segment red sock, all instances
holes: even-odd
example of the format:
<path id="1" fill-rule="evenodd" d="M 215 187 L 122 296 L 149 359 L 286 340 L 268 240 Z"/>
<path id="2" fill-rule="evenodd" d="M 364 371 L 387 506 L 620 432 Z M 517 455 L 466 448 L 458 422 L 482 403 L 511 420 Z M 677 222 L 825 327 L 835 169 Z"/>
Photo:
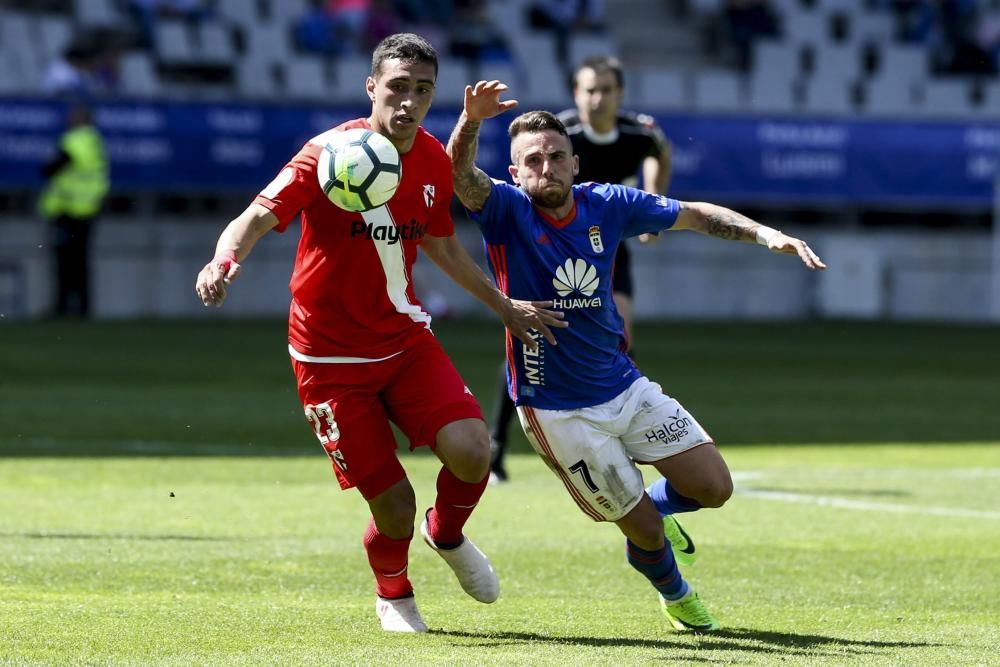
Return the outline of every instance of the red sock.
<path id="1" fill-rule="evenodd" d="M 442 467 L 437 480 L 437 495 L 434 507 L 427 515 L 429 532 L 435 543 L 439 546 L 447 547 L 458 546 L 463 540 L 462 531 L 464 526 L 486 488 L 488 480 L 488 474 L 478 483 L 467 483 L 457 478 L 446 468 Z"/>
<path id="2" fill-rule="evenodd" d="M 392 539 L 378 532 L 374 519 L 372 518 L 365 533 L 363 541 L 370 565 L 374 573 L 376 582 L 376 594 L 384 598 L 399 598 L 410 594 L 414 591 L 407 574 L 408 562 L 408 551 L 412 536 L 402 539 Z"/>

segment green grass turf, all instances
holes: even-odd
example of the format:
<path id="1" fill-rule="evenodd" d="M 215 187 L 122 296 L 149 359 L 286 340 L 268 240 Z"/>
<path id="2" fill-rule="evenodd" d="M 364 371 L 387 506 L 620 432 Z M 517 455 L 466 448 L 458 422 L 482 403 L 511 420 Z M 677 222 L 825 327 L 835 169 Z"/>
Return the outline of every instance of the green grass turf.
<path id="1" fill-rule="evenodd" d="M 642 367 L 688 406 L 718 439 L 737 479 L 738 493 L 725 508 L 691 514 L 684 522 L 702 550 L 702 560 L 685 573 L 728 630 L 705 638 L 670 633 L 648 584 L 624 563 L 622 539 L 612 526 L 592 524 L 576 509 L 555 477 L 529 453 L 511 459 L 512 484 L 489 489 L 468 531 L 493 559 L 502 580 L 501 600 L 487 607 L 464 597 L 446 566 L 422 544 L 413 544 L 411 570 L 423 614 L 435 632 L 423 637 L 387 635 L 376 630 L 371 577 L 360 543 L 367 512 L 358 494 L 341 492 L 300 413 L 279 322 L 5 323 L 0 335 L 0 664 L 512 664 L 989 665 L 1000 655 L 1000 420 L 996 329 L 846 324 L 668 324 L 639 327 Z M 488 405 L 499 358 L 500 332 L 487 322 L 443 322 L 436 328 L 475 392 Z M 437 464 L 429 455 L 405 455 L 421 507 L 431 503 Z"/>

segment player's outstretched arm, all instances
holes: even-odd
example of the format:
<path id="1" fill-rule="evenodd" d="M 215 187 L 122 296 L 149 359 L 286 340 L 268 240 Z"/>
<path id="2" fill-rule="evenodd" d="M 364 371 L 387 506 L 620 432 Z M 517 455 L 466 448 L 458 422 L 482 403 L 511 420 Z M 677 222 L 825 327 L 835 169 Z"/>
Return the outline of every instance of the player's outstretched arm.
<path id="1" fill-rule="evenodd" d="M 510 332 L 532 350 L 537 349 L 537 341 L 528 330 L 534 329 L 553 345 L 557 342 L 549 327 L 567 327 L 568 323 L 564 321 L 562 312 L 550 310 L 552 301 L 528 301 L 512 300 L 495 288 L 490 279 L 474 261 L 456 236 L 438 237 L 426 235 L 420 245 L 425 254 L 458 284 L 496 312 Z"/>
<path id="2" fill-rule="evenodd" d="M 827 267 L 811 248 L 803 241 L 756 222 L 745 216 L 725 207 L 703 202 L 680 202 L 681 209 L 676 222 L 670 229 L 671 231 L 687 229 L 725 240 L 735 240 L 760 243 L 775 252 L 797 255 L 809 269 L 823 269 Z"/>
<path id="3" fill-rule="evenodd" d="M 449 139 L 447 150 L 453 165 L 453 179 L 455 192 L 462 204 L 471 211 L 479 211 L 484 207 L 492 188 L 489 176 L 475 165 L 475 160 L 478 149 L 479 133 L 482 121 L 496 116 L 517 106 L 517 100 L 500 101 L 498 96 L 509 88 L 501 82 L 495 81 L 479 81 L 473 86 L 467 85 L 465 89 L 464 109 Z"/>
<path id="4" fill-rule="evenodd" d="M 279 222 L 276 216 L 264 206 L 253 202 L 245 211 L 227 225 L 217 243 L 215 257 L 198 273 L 195 289 L 205 306 L 221 306 L 227 295 L 226 286 L 238 277 L 241 270 L 240 262 L 248 256 L 255 243 L 268 231 L 276 226 Z"/>

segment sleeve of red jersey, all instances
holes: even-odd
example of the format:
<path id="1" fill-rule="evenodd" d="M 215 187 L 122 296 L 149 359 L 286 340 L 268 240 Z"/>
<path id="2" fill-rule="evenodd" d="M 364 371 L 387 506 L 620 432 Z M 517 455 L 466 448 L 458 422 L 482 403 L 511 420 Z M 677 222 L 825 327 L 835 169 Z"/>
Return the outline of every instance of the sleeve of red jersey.
<path id="1" fill-rule="evenodd" d="M 318 155 L 322 147 L 306 144 L 264 189 L 255 197 L 254 202 L 267 208 L 278 218 L 279 223 L 274 229 L 279 232 L 283 232 L 294 217 L 318 196 L 322 195 L 317 176 Z"/>
<path id="2" fill-rule="evenodd" d="M 451 206 L 454 190 L 452 179 L 452 169 L 450 160 L 441 147 L 441 153 L 444 159 L 437 162 L 434 179 L 436 192 L 432 191 L 431 197 L 432 203 L 427 233 L 437 237 L 446 237 L 454 234 L 454 226 L 451 214 Z M 424 196 L 429 194 L 425 191 Z"/>

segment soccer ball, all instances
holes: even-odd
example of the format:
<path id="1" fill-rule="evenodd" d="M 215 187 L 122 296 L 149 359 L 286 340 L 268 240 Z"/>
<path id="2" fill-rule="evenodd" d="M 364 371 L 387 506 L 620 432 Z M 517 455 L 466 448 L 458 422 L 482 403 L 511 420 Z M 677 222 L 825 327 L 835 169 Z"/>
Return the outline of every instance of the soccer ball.
<path id="1" fill-rule="evenodd" d="M 363 212 L 382 206 L 394 195 L 402 176 L 400 156 L 389 139 L 371 130 L 363 128 L 355 128 L 331 134 L 319 157 L 317 173 L 320 185 L 331 202 L 346 211 Z"/>

